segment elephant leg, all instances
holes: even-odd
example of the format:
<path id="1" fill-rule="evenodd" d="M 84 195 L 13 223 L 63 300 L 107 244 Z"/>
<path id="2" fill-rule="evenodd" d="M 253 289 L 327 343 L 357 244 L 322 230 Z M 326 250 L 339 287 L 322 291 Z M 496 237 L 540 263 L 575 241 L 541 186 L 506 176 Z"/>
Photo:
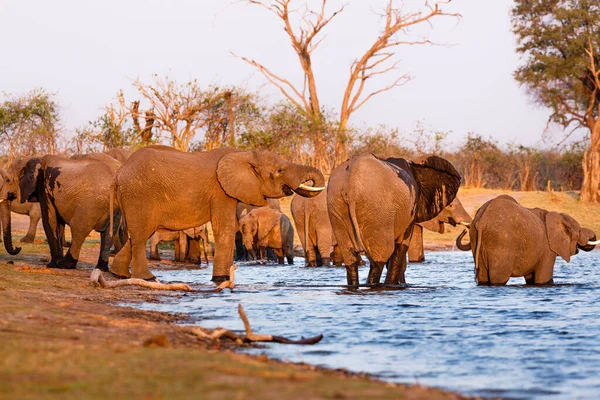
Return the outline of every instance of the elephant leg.
<path id="1" fill-rule="evenodd" d="M 98 260 L 96 267 L 97 268 L 105 272 L 108 272 L 108 264 L 110 249 L 112 245 L 112 239 L 108 229 L 106 229 L 100 232 L 101 240 L 101 245 L 100 252 Z"/>
<path id="2" fill-rule="evenodd" d="M 346 263 L 347 281 L 348 286 L 353 286 L 357 287 L 359 284 L 358 271 L 359 261 L 357 261 L 349 265 L 347 264 Z"/>
<path id="3" fill-rule="evenodd" d="M 309 267 L 313 267 L 317 266 L 316 258 L 316 252 L 314 244 L 310 242 L 310 239 L 308 245 L 307 243 L 307 248 L 305 252 L 306 256 L 306 266 Z"/>
<path id="4" fill-rule="evenodd" d="M 116 255 L 113 261 L 112 265 L 110 265 L 109 270 L 112 274 L 120 278 L 130 278 L 131 276 L 129 269 L 132 257 L 131 246 L 131 240 L 127 240 L 121 249 Z"/>
<path id="5" fill-rule="evenodd" d="M 60 234 L 59 223 L 56 209 L 50 200 L 44 194 L 40 200 L 43 227 L 45 232 L 51 255 L 51 259 L 47 266 L 49 268 L 58 268 L 57 262 L 63 258 L 63 252 L 60 240 Z"/>
<path id="6" fill-rule="evenodd" d="M 78 262 L 79 257 L 82 245 L 89 234 L 93 229 L 85 225 L 85 222 L 81 220 L 81 218 L 74 217 L 71 221 L 71 237 L 72 235 L 71 245 L 64 258 L 59 261 L 58 264 L 60 268 L 69 269 L 75 269 Z M 102 249 L 103 242 L 101 243 L 101 251 Z"/>
<path id="7" fill-rule="evenodd" d="M 264 246 L 260 246 L 259 244 L 258 251 L 258 260 L 259 264 L 266 264 L 267 248 Z"/>
<path id="8" fill-rule="evenodd" d="M 248 255 L 247 251 L 244 246 L 241 232 L 237 231 L 235 234 L 235 261 L 248 261 Z"/>
<path id="9" fill-rule="evenodd" d="M 41 213 L 38 207 L 34 207 L 29 214 L 30 222 L 27 234 L 19 240 L 23 243 L 33 243 L 36 235 L 37 226 L 41 217 Z"/>
<path id="10" fill-rule="evenodd" d="M 176 258 L 176 261 L 183 262 L 185 262 L 188 252 L 188 236 L 182 231 L 180 231 L 178 240 L 176 240 L 179 244 L 179 251 L 175 253 Z"/>
<path id="11" fill-rule="evenodd" d="M 535 282 L 535 277 L 534 273 L 531 273 L 524 276 L 526 283 L 526 285 L 533 285 Z"/>
<path id="12" fill-rule="evenodd" d="M 190 238 L 189 241 L 188 251 L 188 255 L 186 259 L 187 260 L 194 263 L 201 264 L 202 260 L 202 256 L 201 249 L 200 240 Z"/>
<path id="13" fill-rule="evenodd" d="M 71 242 L 68 242 L 66 239 L 66 227 L 64 223 L 60 225 L 59 230 L 59 235 L 61 239 L 61 246 L 64 247 L 69 247 L 71 246 Z M 72 232 L 71 235 L 72 237 Z"/>
<path id="14" fill-rule="evenodd" d="M 333 251 L 331 254 L 331 258 L 334 265 L 335 266 L 342 266 L 343 262 L 340 249 L 338 245 L 334 245 L 333 247 Z"/>
<path id="15" fill-rule="evenodd" d="M 553 272 L 555 260 L 556 256 L 548 256 L 542 259 L 535 270 L 534 277 L 534 284 L 539 285 L 549 284 L 553 284 Z"/>
<path id="16" fill-rule="evenodd" d="M 156 279 L 155 277 L 148 268 L 148 261 L 146 257 L 146 244 L 147 240 L 152 233 L 145 235 L 140 235 L 136 237 L 131 237 L 131 277 L 147 280 L 152 280 Z"/>
<path id="17" fill-rule="evenodd" d="M 213 263 L 212 281 L 218 284 L 229 279 L 229 272 L 233 262 L 234 244 L 236 229 L 236 214 L 237 200 L 231 199 L 220 201 L 220 205 L 213 205 L 211 208 L 211 220 L 215 242 L 215 249 Z M 226 201 L 230 204 L 222 204 Z"/>
<path id="18" fill-rule="evenodd" d="M 283 265 L 285 263 L 284 260 L 284 254 L 283 249 L 275 249 L 275 248 L 271 250 L 275 253 L 276 257 L 277 255 L 277 260 L 279 265 Z"/>
<path id="19" fill-rule="evenodd" d="M 394 251 L 391 256 L 387 263 L 388 269 L 386 275 L 385 284 L 405 284 L 405 274 L 407 262 L 406 258 L 408 249 L 408 244 L 404 242 L 400 243 L 396 243 Z"/>
<path id="20" fill-rule="evenodd" d="M 425 260 L 424 254 L 423 235 L 423 228 L 419 225 L 415 224 L 413 234 L 409 243 L 408 258 L 409 262 L 421 263 Z"/>
<path id="21" fill-rule="evenodd" d="M 149 259 L 159 261 L 161 260 L 160 257 L 158 250 L 158 245 L 160 241 L 160 234 L 158 233 L 154 233 L 150 238 L 150 252 Z"/>
<path id="22" fill-rule="evenodd" d="M 383 269 L 386 263 L 384 262 L 379 262 L 371 260 L 370 261 L 370 266 L 368 278 L 367 283 L 369 285 L 376 285 L 380 283 L 380 281 Z"/>

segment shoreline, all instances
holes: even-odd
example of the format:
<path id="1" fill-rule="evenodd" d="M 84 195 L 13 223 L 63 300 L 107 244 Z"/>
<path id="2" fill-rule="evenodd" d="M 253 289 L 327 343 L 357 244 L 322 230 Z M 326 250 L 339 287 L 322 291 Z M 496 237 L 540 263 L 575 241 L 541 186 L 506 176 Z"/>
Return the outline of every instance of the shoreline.
<path id="1" fill-rule="evenodd" d="M 116 303 L 160 302 L 162 297 L 181 297 L 181 292 L 152 291 L 140 288 L 96 289 L 89 284 L 91 269 L 61 270 L 47 269 L 30 259 L 40 259 L 40 255 L 25 256 L 29 260 L 17 260 L 8 265 L 7 255 L 0 258 L 0 302 L 5 310 L 0 317 L 0 373 L 0 397 L 36 398 L 69 397 L 104 398 L 108 396 L 163 398 L 189 397 L 202 393 L 208 398 L 235 395 L 241 398 L 359 398 L 462 399 L 467 397 L 440 389 L 384 382 L 371 375 L 271 359 L 265 355 L 257 356 L 239 353 L 238 349 L 249 346 L 200 338 L 188 332 L 181 322 L 198 322 L 186 315 L 142 310 Z"/>

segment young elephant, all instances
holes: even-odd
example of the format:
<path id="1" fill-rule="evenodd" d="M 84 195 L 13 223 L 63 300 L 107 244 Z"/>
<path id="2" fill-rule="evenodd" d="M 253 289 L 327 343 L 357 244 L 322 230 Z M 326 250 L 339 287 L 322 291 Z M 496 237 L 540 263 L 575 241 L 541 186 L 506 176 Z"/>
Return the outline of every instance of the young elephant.
<path id="1" fill-rule="evenodd" d="M 279 264 L 284 264 L 284 254 L 287 259 L 289 265 L 293 264 L 293 246 L 294 230 L 289 219 L 286 215 L 267 206 L 252 210 L 240 219 L 240 230 L 242 234 L 244 246 L 255 259 L 255 253 L 253 248 L 255 241 L 259 251 L 259 261 L 263 262 L 267 248 L 271 248 L 277 256 Z"/>
<path id="2" fill-rule="evenodd" d="M 442 234 L 446 231 L 444 224 L 449 224 L 453 226 L 460 224 L 468 227 L 472 220 L 471 216 L 468 214 L 457 197 L 455 200 L 434 218 L 430 220 L 415 224 L 413 234 L 409 244 L 408 257 L 409 262 L 423 262 L 425 259 L 423 241 L 423 229 Z"/>
<path id="3" fill-rule="evenodd" d="M 305 265 L 310 267 L 326 265 L 330 265 L 332 257 L 335 265 L 341 265 L 341 258 L 337 250 L 337 246 L 329 218 L 327 207 L 327 197 L 325 192 L 315 197 L 308 199 L 303 197 L 295 196 L 292 200 L 290 208 L 300 240 L 305 252 Z"/>
<path id="4" fill-rule="evenodd" d="M 28 231 L 24 237 L 19 240 L 23 243 L 33 243 L 36 235 L 37 226 L 41 218 L 41 210 L 39 204 L 27 202 L 21 204 L 17 202 L 13 202 L 8 199 L 8 190 L 10 185 L 11 179 L 10 177 L 4 169 L 0 169 L 0 204 L 0 226 L 9 227 L 11 217 L 9 212 L 14 212 L 23 215 L 28 215 L 30 219 L 30 223 Z M 11 234 L 10 230 L 5 232 L 5 236 Z"/>
<path id="5" fill-rule="evenodd" d="M 95 230 L 101 233 L 101 247 L 97 268 L 108 271 L 108 258 L 113 235 L 109 234 L 109 202 L 113 180 L 120 163 L 113 159 L 106 163 L 93 158 L 86 158 L 71 160 L 52 155 L 47 155 L 41 158 L 31 158 L 21 170 L 19 186 L 21 204 L 27 201 L 40 203 L 43 225 L 51 252 L 51 261 L 46 265 L 50 268 L 61 268 L 72 269 L 76 268 L 82 244 L 91 231 Z M 61 238 L 66 223 L 70 226 L 72 237 L 71 247 L 63 258 L 63 244 Z M 119 228 L 120 213 L 117 209 L 112 215 L 116 222 L 115 227 Z"/>
<path id="6" fill-rule="evenodd" d="M 379 284 L 384 265 L 387 265 L 386 284 L 405 283 L 406 255 L 414 224 L 432 219 L 454 200 L 460 184 L 460 175 L 448 161 L 436 156 L 429 156 L 419 162 L 410 162 L 400 158 L 380 158 L 370 154 L 354 157 L 339 166 L 332 172 L 327 190 L 327 200 L 330 219 L 347 271 L 348 285 L 358 286 L 358 267 L 361 259 L 359 254 L 364 251 L 370 261 L 368 284 Z"/>
<path id="7" fill-rule="evenodd" d="M 238 230 L 235 237 L 235 261 L 246 261 L 250 260 L 248 252 L 244 246 L 241 232 Z M 236 210 L 236 214 L 238 225 L 241 218 L 249 213 L 250 211 L 260 207 L 240 202 L 237 206 Z M 281 211 L 280 201 L 276 199 L 267 199 L 267 205 L 271 208 L 277 211 Z M 267 258 L 270 262 L 272 260 L 277 261 L 277 258 L 272 251 L 273 250 L 267 249 Z M 256 248 L 253 250 L 257 250 Z"/>
<path id="8" fill-rule="evenodd" d="M 174 261 L 179 262 L 184 262 L 188 260 L 196 263 L 201 264 L 201 247 L 200 242 L 203 242 L 203 252 L 208 265 L 208 260 L 207 247 L 209 246 L 208 239 L 208 234 L 206 225 L 181 231 L 171 231 L 159 229 L 150 237 L 150 252 L 149 259 L 161 261 L 157 246 L 161 242 L 168 242 L 173 241 L 175 249 L 174 254 Z"/>
<path id="9" fill-rule="evenodd" d="M 552 212 L 537 208 L 524 208 L 513 198 L 507 195 L 502 195 L 485 203 L 476 214 L 469 228 L 470 244 L 461 244 L 462 237 L 466 234 L 466 230 L 456 239 L 457 248 L 465 251 L 472 250 L 475 263 L 475 281 L 481 285 L 503 285 L 512 277 L 525 277 L 527 285 L 553 283 L 553 269 L 557 255 L 569 262 L 571 256 L 577 253 L 579 249 L 590 251 L 597 245 L 595 233 L 589 229 L 581 227 L 578 222 L 567 214 Z"/>

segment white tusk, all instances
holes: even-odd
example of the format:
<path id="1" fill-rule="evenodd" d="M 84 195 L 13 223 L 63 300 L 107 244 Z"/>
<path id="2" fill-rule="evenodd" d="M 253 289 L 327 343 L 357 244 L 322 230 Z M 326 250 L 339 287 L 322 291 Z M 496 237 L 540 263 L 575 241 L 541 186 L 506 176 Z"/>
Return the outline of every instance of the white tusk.
<path id="1" fill-rule="evenodd" d="M 299 188 L 307 191 L 314 192 L 318 192 L 322 191 L 326 189 L 325 187 L 313 187 L 302 184 L 301 184 L 297 187 Z"/>
<path id="2" fill-rule="evenodd" d="M 1 203 L 6 199 L 0 199 L 0 203 Z"/>
<path id="3" fill-rule="evenodd" d="M 470 223 L 466 222 L 462 221 L 464 222 L 459 222 L 459 224 L 464 226 L 466 227 L 470 227 Z"/>
<path id="4" fill-rule="evenodd" d="M 600 244 L 600 240 L 596 240 L 598 241 L 588 241 L 586 245 L 595 245 L 593 246 Z"/>

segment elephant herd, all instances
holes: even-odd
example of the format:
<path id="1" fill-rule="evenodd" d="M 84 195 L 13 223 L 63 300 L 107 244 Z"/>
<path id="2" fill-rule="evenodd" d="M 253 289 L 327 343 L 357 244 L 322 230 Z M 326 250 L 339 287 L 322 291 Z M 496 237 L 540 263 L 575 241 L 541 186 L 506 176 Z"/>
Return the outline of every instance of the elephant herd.
<path id="1" fill-rule="evenodd" d="M 364 264 L 363 255 L 370 262 L 367 285 L 378 285 L 386 268 L 384 284 L 404 284 L 407 259 L 418 262 L 424 260 L 422 228 L 443 233 L 445 224 L 468 226 L 469 244 L 462 243 L 466 230 L 455 240 L 458 249 L 472 252 L 475 263 L 475 278 L 478 284 L 505 284 L 510 277 L 525 277 L 527 285 L 552 283 L 554 263 L 557 255 L 568 261 L 580 249 L 590 252 L 597 243 L 595 233 L 581 226 L 569 215 L 522 207 L 511 197 L 503 195 L 489 201 L 480 208 L 472 221 L 456 196 L 462 178 L 451 163 L 440 157 L 431 155 L 415 161 L 370 154 L 354 156 L 333 170 L 326 186 L 324 177 L 318 169 L 289 162 L 268 151 L 242 151 L 231 148 L 189 153 L 154 144 L 132 153 L 119 149 L 67 158 L 54 155 L 17 159 L 5 170 L 0 170 L 0 219 L 5 247 L 9 254 L 17 254 L 21 250 L 12 246 L 10 210 L 30 216 L 31 226 L 22 242 L 32 242 L 37 223 L 41 217 L 51 256 L 47 268 L 76 268 L 84 239 L 94 230 L 100 233 L 100 253 L 96 267 L 121 278 L 156 279 L 148 267 L 146 244 L 151 237 L 151 258 L 157 259 L 156 244 L 162 240 L 176 240 L 176 261 L 187 259 L 189 241 L 203 241 L 205 258 L 208 242 L 207 222 L 211 223 L 214 240 L 212 281 L 218 283 L 229 280 L 229 270 L 234 261 L 234 249 L 238 257 L 245 251 L 262 261 L 269 251 L 280 264 L 293 261 L 294 225 L 304 249 L 306 266 L 345 265 L 348 286 L 359 286 L 358 266 Z M 281 212 L 277 199 L 295 194 L 290 206 L 294 224 Z M 67 224 L 71 228 L 72 242 L 65 255 L 64 229 Z M 109 266 L 109 253 L 114 244 L 116 255 Z"/>

